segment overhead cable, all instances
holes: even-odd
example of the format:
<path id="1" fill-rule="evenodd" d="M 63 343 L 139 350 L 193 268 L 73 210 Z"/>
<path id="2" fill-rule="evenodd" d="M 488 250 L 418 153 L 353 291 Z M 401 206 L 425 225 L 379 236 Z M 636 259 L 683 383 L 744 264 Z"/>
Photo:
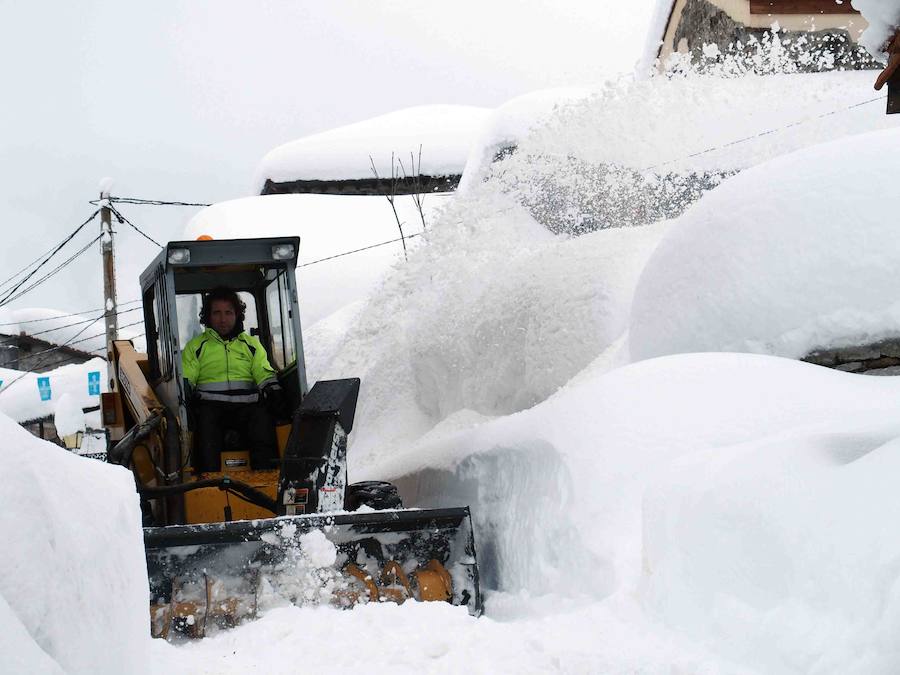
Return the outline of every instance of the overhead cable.
<path id="1" fill-rule="evenodd" d="M 423 233 L 419 232 L 402 237 L 382 242 L 361 248 L 337 254 L 302 264 L 297 267 L 300 268 L 353 254 L 382 246 L 402 241 L 404 239 L 410 239 L 421 235 Z"/>
<path id="2" fill-rule="evenodd" d="M 177 201 L 153 200 L 128 197 L 110 197 L 106 200 L 110 202 L 140 205 L 175 206 L 196 207 L 205 207 L 212 205 L 209 203 L 197 203 Z M 89 202 L 95 205 L 100 204 L 101 200 L 93 200 Z"/>
<path id="3" fill-rule="evenodd" d="M 11 296 L 23 285 L 61 249 L 70 241 L 90 222 L 98 215 L 100 209 L 97 209 L 67 237 L 44 257 L 42 261 L 17 284 L 2 298 L 0 298 L 0 306 L 6 303 Z"/>
<path id="4" fill-rule="evenodd" d="M 99 234 L 79 250 L 55 268 L 34 282 L 11 297 L 8 294 L 0 303 L 0 307 L 24 295 L 43 283 L 73 262 L 77 258 L 85 252 L 103 236 Z"/>
<path id="5" fill-rule="evenodd" d="M 36 319 L 31 319 L 23 321 L 16 321 L 0 323 L 0 327 L 6 326 L 30 324 L 35 323 L 50 321 L 71 317 L 77 317 L 82 315 L 105 310 L 101 307 L 76 312 L 66 313 L 62 313 L 55 316 Z M 124 307 L 136 303 L 142 302 L 141 298 L 120 303 L 117 303 L 117 307 Z"/>
<path id="6" fill-rule="evenodd" d="M 160 248 L 164 248 L 161 244 L 144 232 L 123 215 L 114 207 L 110 205 L 110 209 L 115 216 L 119 219 L 119 221 L 127 224 L 144 237 L 156 245 Z"/>
<path id="7" fill-rule="evenodd" d="M 685 160 L 695 158 L 769 135 L 821 119 L 825 118 L 885 99 L 885 96 L 878 96 L 860 102 L 793 122 L 783 126 L 770 129 L 720 145 L 711 147 L 680 158 L 677 158 L 643 168 L 638 171 L 649 171 Z"/>

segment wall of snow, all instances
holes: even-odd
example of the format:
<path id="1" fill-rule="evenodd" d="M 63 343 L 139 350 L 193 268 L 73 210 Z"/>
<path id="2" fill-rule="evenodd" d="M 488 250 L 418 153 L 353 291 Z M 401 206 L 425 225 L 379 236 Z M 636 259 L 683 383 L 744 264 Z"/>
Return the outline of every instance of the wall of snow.
<path id="1" fill-rule="evenodd" d="M 18 636 L 17 644 L 3 651 L 5 667 L 14 664 L 13 672 L 130 673 L 148 672 L 147 651 L 149 643 L 148 590 L 138 500 L 130 473 L 120 468 L 79 457 L 32 436 L 7 417 L 0 415 L 0 431 L 3 437 L 3 477 L 0 481 L 0 537 L 0 636 Z"/>
<path id="2" fill-rule="evenodd" d="M 754 672 L 891 672 L 900 666 L 900 654 L 890 636 L 900 629 L 900 596 L 895 592 L 900 546 L 889 533 L 900 506 L 890 477 L 896 472 L 898 382 L 891 379 L 865 378 L 794 361 L 746 354 L 693 354 L 643 361 L 590 379 L 525 412 L 445 435 L 380 460 L 381 475 L 395 478 L 408 501 L 418 506 L 471 504 L 485 586 L 505 592 L 488 596 L 487 612 L 502 611 L 507 594 L 548 595 L 558 609 L 581 597 L 613 607 L 636 596 L 641 610 L 625 618 L 636 631 L 649 630 L 643 621 L 659 621 L 691 642 L 717 653 L 723 672 L 740 672 L 735 663 Z"/>
<path id="3" fill-rule="evenodd" d="M 635 292 L 630 331 L 630 352 L 633 360 L 674 353 L 708 351 L 749 351 L 798 358 L 815 348 L 864 344 L 900 334 L 900 300 L 897 296 L 896 270 L 900 262 L 900 240 L 895 235 L 895 211 L 892 198 L 899 161 L 885 149 L 900 141 L 900 131 L 890 130 L 852 137 L 803 150 L 742 172 L 709 193 L 671 227 L 646 266 Z"/>

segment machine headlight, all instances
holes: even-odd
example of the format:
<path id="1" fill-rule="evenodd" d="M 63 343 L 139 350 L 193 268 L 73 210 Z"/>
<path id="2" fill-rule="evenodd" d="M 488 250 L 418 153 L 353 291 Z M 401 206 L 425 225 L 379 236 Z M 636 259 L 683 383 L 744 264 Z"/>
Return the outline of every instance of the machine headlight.
<path id="1" fill-rule="evenodd" d="M 285 260 L 294 258 L 295 254 L 295 248 L 293 244 L 283 244 L 279 245 L 272 246 L 272 257 L 276 260 Z"/>
<path id="2" fill-rule="evenodd" d="M 168 255 L 168 262 L 171 264 L 182 264 L 190 262 L 190 250 L 186 248 L 176 248 L 174 249 L 170 249 Z"/>

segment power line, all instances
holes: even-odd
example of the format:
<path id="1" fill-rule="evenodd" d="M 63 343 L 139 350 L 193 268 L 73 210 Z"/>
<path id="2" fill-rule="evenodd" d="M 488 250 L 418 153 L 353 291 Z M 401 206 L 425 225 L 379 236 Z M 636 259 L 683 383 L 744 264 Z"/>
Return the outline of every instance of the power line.
<path id="1" fill-rule="evenodd" d="M 0 298 L 0 306 L 6 303 L 11 296 L 60 250 L 79 233 L 81 229 L 95 218 L 100 211 L 97 209 L 67 237 L 59 244 L 30 272 L 2 298 Z"/>
<path id="2" fill-rule="evenodd" d="M 26 271 L 35 264 L 51 252 L 53 248 L 49 249 L 33 260 L 24 267 L 6 279 L 0 282 L 0 288 L 4 287 L 14 280 L 17 277 Z"/>
<path id="3" fill-rule="evenodd" d="M 694 158 L 772 134 L 844 112 L 878 101 L 885 100 L 884 95 L 873 98 L 811 117 L 796 121 L 783 126 L 770 129 L 742 138 L 717 146 L 712 147 L 686 156 L 649 166 L 639 170 L 643 172 L 652 170 L 678 162 Z"/>
<path id="4" fill-rule="evenodd" d="M 94 308 L 77 312 L 67 313 L 62 313 L 56 316 L 37 319 L 33 319 L 22 321 L 17 321 L 0 323 L 0 327 L 6 326 L 19 325 L 50 321 L 56 320 L 69 317 L 73 317 L 104 310 L 104 308 Z M 122 307 L 143 301 L 140 299 L 136 299 L 117 304 L 117 306 Z"/>
<path id="5" fill-rule="evenodd" d="M 66 260 L 55 268 L 39 279 L 14 295 L 8 296 L 0 302 L 0 306 L 7 304 L 27 293 L 43 283 L 73 262 L 77 258 L 87 250 L 103 236 L 99 233 L 95 238 Z"/>
<path id="6" fill-rule="evenodd" d="M 300 268 L 349 255 L 386 245 L 402 241 L 405 237 L 407 240 L 421 235 L 423 233 L 419 232 L 376 244 L 338 254 L 315 260 L 298 266 Z"/>
<path id="7" fill-rule="evenodd" d="M 44 334 L 62 330 L 87 323 L 96 321 L 96 319 L 85 319 L 83 320 L 47 329 L 32 333 L 24 333 L 24 336 L 29 337 L 33 337 Z M 140 310 L 143 308 L 141 307 L 134 307 L 129 309 L 116 312 L 115 315 L 120 316 L 124 314 Z"/>
<path id="8" fill-rule="evenodd" d="M 173 206 L 198 207 L 207 207 L 213 205 L 210 203 L 197 203 L 177 201 L 152 200 L 128 197 L 109 197 L 107 201 L 111 202 L 140 205 Z M 96 205 L 103 200 L 93 200 L 88 203 Z"/>
<path id="9" fill-rule="evenodd" d="M 160 248 L 164 248 L 161 244 L 144 232 L 119 212 L 114 206 L 110 205 L 110 209 L 120 221 L 127 224 L 144 237 L 156 245 Z"/>

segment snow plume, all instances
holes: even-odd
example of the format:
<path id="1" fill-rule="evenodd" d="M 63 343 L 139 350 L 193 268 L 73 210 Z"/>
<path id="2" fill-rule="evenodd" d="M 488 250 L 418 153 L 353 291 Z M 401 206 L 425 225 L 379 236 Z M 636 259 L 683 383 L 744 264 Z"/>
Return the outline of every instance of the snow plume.
<path id="1" fill-rule="evenodd" d="M 641 224 L 677 217 L 699 198 L 730 175 L 790 151 L 854 133 L 898 125 L 896 120 L 872 113 L 877 107 L 870 72 L 845 72 L 801 74 L 773 65 L 774 74 L 761 75 L 733 58 L 714 57 L 703 65 L 683 63 L 681 69 L 644 79 L 621 78 L 575 100 L 562 101 L 552 115 L 544 115 L 525 133 L 500 148 L 501 135 L 481 143 L 495 152 L 474 152 L 464 176 L 463 190 L 488 180 L 516 199 L 539 222 L 553 232 L 575 234 L 612 227 Z"/>
<path id="2" fill-rule="evenodd" d="M 455 198 L 428 233 L 426 242 L 411 253 L 409 263 L 400 263 L 356 319 L 330 363 L 310 362 L 310 371 L 320 378 L 359 376 L 363 381 L 350 472 L 362 470 L 368 453 L 411 442 L 450 415 L 467 409 L 486 417 L 514 412 L 530 407 L 553 393 L 621 335 L 628 322 L 628 308 L 636 277 L 665 226 L 602 231 L 577 239 L 557 238 L 536 223 L 514 200 L 485 184 Z"/>
<path id="3" fill-rule="evenodd" d="M 141 517 L 133 478 L 127 470 L 74 455 L 52 444 L 35 438 L 8 418 L 0 414 L 0 434 L 3 438 L 3 478 L 0 482 L 0 531 L 0 637 L 0 645 L 18 635 L 14 647 L 1 649 L 5 658 L 13 657 L 12 672 L 108 674 L 147 672 L 149 642 L 148 590 L 141 532 Z"/>

